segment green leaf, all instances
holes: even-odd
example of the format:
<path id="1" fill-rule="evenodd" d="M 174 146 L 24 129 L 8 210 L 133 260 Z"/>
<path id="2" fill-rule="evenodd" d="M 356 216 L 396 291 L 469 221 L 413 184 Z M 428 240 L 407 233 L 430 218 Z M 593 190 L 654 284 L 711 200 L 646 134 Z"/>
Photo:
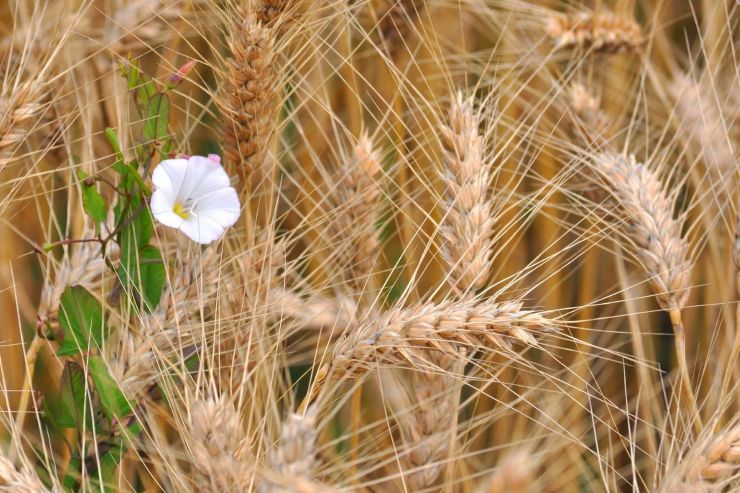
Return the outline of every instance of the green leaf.
<path id="1" fill-rule="evenodd" d="M 106 365 L 102 359 L 98 356 L 93 356 L 88 359 L 88 369 L 93 381 L 104 411 L 110 419 L 124 417 L 132 412 L 132 408 L 130 404 L 119 388 L 116 382 L 110 375 Z"/>
<path id="2" fill-rule="evenodd" d="M 159 305 L 166 279 L 164 263 L 160 252 L 155 246 L 145 246 L 137 252 L 127 252 L 127 256 L 122 254 L 122 264 L 120 272 L 121 282 L 135 299 L 143 302 L 143 309 L 147 312 L 151 312 Z"/>
<path id="3" fill-rule="evenodd" d="M 104 482 L 102 490 L 106 493 L 119 491 L 117 487 L 118 486 L 114 480 L 114 476 L 120 462 L 125 447 L 121 444 L 111 445 L 111 446 L 103 455 L 100 460 L 100 471 Z M 95 478 L 97 483 L 97 478 Z"/>
<path id="4" fill-rule="evenodd" d="M 122 176 L 128 180 L 128 185 L 127 191 L 135 191 L 132 185 L 138 185 L 139 189 L 147 195 L 149 194 L 149 189 L 139 174 L 138 169 L 138 161 L 133 161 L 130 163 L 121 163 L 116 169 Z"/>
<path id="5" fill-rule="evenodd" d="M 139 252 L 141 284 L 141 292 L 145 303 L 144 308 L 147 312 L 151 312 L 157 307 L 160 302 L 163 290 L 166 280 L 166 275 L 164 263 L 159 249 L 153 246 L 146 246 Z"/>
<path id="6" fill-rule="evenodd" d="M 136 213 L 140 213 L 144 208 L 140 206 L 143 202 L 142 194 L 148 196 L 149 190 L 142 179 L 137 170 L 138 165 L 135 160 L 130 165 L 122 161 L 114 164 L 113 168 L 121 177 L 119 188 L 129 195 L 119 194 L 118 199 L 114 208 L 114 212 L 115 222 L 117 226 L 123 223 L 124 220 L 130 220 L 131 216 Z M 133 164 L 137 164 L 135 168 Z"/>
<path id="7" fill-rule="evenodd" d="M 65 336 L 56 355 L 73 355 L 88 350 L 92 347 L 98 347 L 102 345 L 105 334 L 105 330 L 102 307 L 94 296 L 81 286 L 73 286 L 67 288 L 63 293 L 60 300 L 60 309 L 59 320 Z"/>
<path id="8" fill-rule="evenodd" d="M 83 208 L 88 215 L 98 224 L 104 221 L 107 215 L 107 206 L 105 201 L 98 191 L 94 180 L 90 180 L 87 174 L 82 171 L 78 171 L 78 177 L 81 183 L 82 193 Z"/>
<path id="9" fill-rule="evenodd" d="M 63 428 L 74 428 L 82 431 L 86 415 L 89 421 L 89 412 L 86 413 L 87 387 L 87 382 L 83 369 L 75 363 L 70 361 L 66 363 L 61 377 L 60 390 L 60 398 L 59 415 L 55 416 L 56 424 Z"/>
<path id="10" fill-rule="evenodd" d="M 119 140 L 117 134 L 114 129 L 110 128 L 106 128 L 104 132 L 106 137 L 110 144 L 114 152 L 116 159 L 116 164 L 124 162 L 124 157 L 121 149 Z"/>
<path id="11" fill-rule="evenodd" d="M 149 101 L 145 126 L 143 132 L 144 139 L 147 141 L 158 140 L 165 140 L 168 136 L 168 128 L 170 109 L 168 95 L 159 93 L 153 96 Z"/>
<path id="12" fill-rule="evenodd" d="M 62 486 L 67 491 L 76 491 L 79 480 L 81 477 L 81 473 L 82 461 L 78 453 L 74 453 L 70 459 L 66 472 L 62 480 Z"/>
<path id="13" fill-rule="evenodd" d="M 142 205 L 141 200 L 137 198 L 131 201 L 130 208 L 131 215 L 125 218 L 119 236 L 119 243 L 122 249 L 122 256 L 125 256 L 124 249 L 134 252 L 147 245 L 152 238 L 154 228 L 151 213 L 148 208 Z"/>
<path id="14" fill-rule="evenodd" d="M 126 63 L 120 63 L 120 69 L 122 74 L 127 81 L 129 89 L 133 89 L 137 87 L 139 78 L 141 74 L 138 61 L 129 59 Z"/>
<path id="15" fill-rule="evenodd" d="M 150 99 L 157 93 L 155 84 L 143 74 L 138 61 L 130 61 L 126 64 L 121 64 L 121 71 L 128 84 L 128 89 L 136 91 L 136 96 L 140 109 L 140 114 L 144 116 L 149 105 Z"/>

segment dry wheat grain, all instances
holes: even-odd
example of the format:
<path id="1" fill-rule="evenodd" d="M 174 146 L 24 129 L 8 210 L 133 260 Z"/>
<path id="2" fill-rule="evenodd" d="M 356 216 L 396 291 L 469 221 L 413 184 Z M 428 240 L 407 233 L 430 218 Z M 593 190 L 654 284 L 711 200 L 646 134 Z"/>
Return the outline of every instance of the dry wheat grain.
<path id="1" fill-rule="evenodd" d="M 342 168 L 342 176 L 336 185 L 332 194 L 333 206 L 336 211 L 331 226 L 331 238 L 346 243 L 336 249 L 338 267 L 343 276 L 343 280 L 351 293 L 358 293 L 366 289 L 378 252 L 379 242 L 375 228 L 379 215 L 381 192 L 380 180 L 382 173 L 379 153 L 369 136 L 363 135 L 354 147 L 351 161 Z"/>
<path id="2" fill-rule="evenodd" d="M 454 355 L 457 348 L 473 351 L 480 350 L 509 350 L 514 342 L 537 347 L 536 336 L 558 330 L 559 323 L 540 312 L 523 309 L 520 302 L 497 302 L 486 300 L 464 300 L 423 304 L 410 308 L 400 308 L 392 309 L 380 319 L 364 323 L 359 328 L 338 341 L 333 354 L 332 368 L 336 375 L 356 374 L 372 368 L 381 363 L 417 366 L 428 358 L 428 351 L 435 350 Z"/>
<path id="3" fill-rule="evenodd" d="M 650 276 L 650 282 L 662 308 L 666 310 L 683 309 L 689 294 L 691 266 L 689 259 L 689 246 L 681 233 L 681 223 L 673 217 L 674 206 L 657 174 L 643 164 L 637 163 L 634 157 L 609 153 L 597 155 L 594 161 L 596 172 L 602 176 L 604 186 L 617 200 L 621 211 L 620 216 L 627 222 L 629 236 L 636 248 L 638 257 L 644 268 Z"/>
<path id="4" fill-rule="evenodd" d="M 598 13 L 584 12 L 568 15 L 553 14 L 547 21 L 546 31 L 555 44 L 556 48 L 576 47 L 585 50 L 592 50 L 598 52 L 620 52 L 629 50 L 638 51 L 646 41 L 641 28 L 633 19 L 602 11 Z"/>
<path id="5" fill-rule="evenodd" d="M 701 440 L 689 450 L 681 461 L 666 472 L 661 487 L 661 493 L 672 493 L 682 491 L 693 493 L 705 493 L 725 491 L 735 491 L 736 487 L 740 486 L 740 425 L 732 424 L 707 439 Z"/>
<path id="6" fill-rule="evenodd" d="M 481 288 L 487 282 L 491 268 L 493 242 L 491 238 L 494 224 L 493 204 L 488 195 L 490 176 L 488 163 L 484 162 L 484 142 L 479 130 L 480 118 L 474 109 L 472 100 L 464 100 L 461 92 L 453 97 L 449 113 L 449 121 L 441 126 L 441 138 L 444 150 L 444 169 L 442 177 L 445 187 L 445 198 L 443 205 L 444 218 L 440 227 L 442 257 L 449 267 L 448 282 L 456 293 L 461 293 Z"/>
<path id="7" fill-rule="evenodd" d="M 50 490 L 44 487 L 38 476 L 29 468 L 25 466 L 17 469 L 9 459 L 2 453 L 0 453 L 0 492 L 7 493 L 49 493 L 59 491 L 55 489 Z"/>
<path id="8" fill-rule="evenodd" d="M 481 482 L 475 493 L 533 493 L 540 490 L 535 488 L 535 472 L 537 464 L 537 460 L 532 457 L 532 454 L 522 451 L 515 451 L 504 458 L 501 465 L 497 466 L 496 471 L 492 473 Z"/>
<path id="9" fill-rule="evenodd" d="M 237 22 L 229 39 L 229 44 L 232 58 L 229 59 L 221 96 L 218 100 L 224 118 L 222 140 L 226 164 L 241 174 L 245 181 L 244 186 L 249 187 L 247 180 L 256 172 L 264 171 L 269 147 L 275 133 L 276 119 L 280 107 L 279 94 L 279 80 L 274 47 L 274 33 L 269 27 L 263 26 L 255 14 L 247 14 Z"/>
<path id="10" fill-rule="evenodd" d="M 4 87 L 0 99 L 0 170 L 13 159 L 15 149 L 28 135 L 30 130 L 47 107 L 45 87 L 42 81 L 32 80 L 21 84 L 17 87 Z"/>
<path id="11" fill-rule="evenodd" d="M 313 480 L 315 475 L 316 461 L 317 420 L 316 408 L 312 406 L 303 414 L 290 413 L 281 425 L 280 436 L 277 445 L 270 453 L 270 469 L 279 475 L 291 481 L 298 479 L 309 481 Z M 293 490 L 280 484 L 265 480 L 260 484 L 260 493 L 289 493 Z"/>
<path id="12" fill-rule="evenodd" d="M 189 451 L 192 457 L 192 465 L 195 473 L 192 479 L 199 491 L 216 493 L 225 492 L 246 492 L 250 490 L 247 467 L 240 462 L 243 454 L 243 434 L 240 418 L 232 403 L 224 396 L 210 396 L 193 402 L 189 411 L 189 428 L 185 434 Z"/>

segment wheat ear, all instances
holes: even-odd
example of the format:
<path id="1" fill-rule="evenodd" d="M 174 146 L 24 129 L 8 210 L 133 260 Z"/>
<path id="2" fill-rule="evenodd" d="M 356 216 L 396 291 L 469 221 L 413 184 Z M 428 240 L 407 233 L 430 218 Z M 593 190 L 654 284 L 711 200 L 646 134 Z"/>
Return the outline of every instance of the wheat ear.
<path id="1" fill-rule="evenodd" d="M 696 82 L 687 74 L 679 74 L 668 87 L 676 103 L 676 113 L 680 122 L 680 130 L 689 140 L 693 147 L 703 158 L 707 166 L 716 167 L 724 176 L 726 172 L 734 170 L 736 163 L 737 143 L 734 138 L 740 130 L 740 111 L 738 107 L 740 100 L 732 93 L 726 104 L 729 112 L 727 116 L 723 115 L 723 108 L 715 98 L 715 91 L 710 80 L 706 79 Z M 728 126 L 725 132 L 725 121 Z M 733 129 L 733 124 L 739 127 Z M 732 181 L 725 178 L 728 183 Z"/>
<path id="2" fill-rule="evenodd" d="M 682 491 L 697 493 L 704 493 L 726 491 L 737 491 L 733 488 L 740 485 L 740 426 L 735 422 L 722 430 L 705 442 L 701 442 L 690 449 L 682 461 L 666 473 L 662 483 L 660 491 L 667 493 Z"/>
<path id="3" fill-rule="evenodd" d="M 479 133 L 479 116 L 474 110 L 472 100 L 465 100 L 459 92 L 453 99 L 449 112 L 449 122 L 441 126 L 441 137 L 444 153 L 444 170 L 442 178 L 446 187 L 443 205 L 444 218 L 440 228 L 442 242 L 441 249 L 442 257 L 449 267 L 448 282 L 457 293 L 481 288 L 487 281 L 491 269 L 493 217 L 493 204 L 488 195 L 490 176 L 489 170 L 483 160 L 484 147 L 483 139 Z"/>
<path id="4" fill-rule="evenodd" d="M 332 227 L 331 237 L 346 239 L 347 243 L 337 250 L 337 261 L 343 274 L 345 283 L 353 293 L 369 289 L 368 283 L 377 256 L 379 243 L 375 227 L 378 220 L 381 195 L 380 178 L 382 174 L 380 155 L 369 136 L 363 135 L 354 147 L 351 161 L 342 170 L 343 176 L 333 192 L 333 205 L 336 212 Z"/>
<path id="5" fill-rule="evenodd" d="M 270 26 L 280 24 L 279 30 L 283 31 L 288 23 L 294 20 L 295 12 L 300 5 L 301 0 L 260 0 L 257 4 L 256 12 L 259 19 L 263 25 Z"/>
<path id="6" fill-rule="evenodd" d="M 295 322 L 300 329 L 312 331 L 319 331 L 323 329 L 332 329 L 337 333 L 342 333 L 350 327 L 354 322 L 358 307 L 356 302 L 348 296 L 336 298 L 325 297 L 317 294 L 312 294 L 305 298 L 293 290 L 277 288 L 270 291 L 270 298 L 267 304 L 271 314 L 269 318 L 273 321 L 279 321 L 285 319 Z"/>
<path id="7" fill-rule="evenodd" d="M 225 396 L 212 396 L 196 400 L 190 407 L 189 428 L 186 433 L 187 438 L 186 442 L 192 457 L 193 481 L 198 487 L 198 491 L 217 493 L 224 492 L 250 492 L 247 467 L 241 459 L 244 452 L 242 440 L 243 434 L 240 417 L 233 405 Z"/>
<path id="8" fill-rule="evenodd" d="M 138 402 L 154 384 L 159 371 L 159 365 L 170 357 L 180 357 L 182 349 L 200 342 L 198 338 L 202 326 L 200 312 L 213 304 L 218 293 L 217 265 L 219 254 L 216 248 L 210 247 L 194 256 L 192 250 L 178 255 L 173 269 L 158 306 L 151 314 L 141 313 L 131 328 L 124 328 L 115 332 L 109 347 L 109 370 L 128 399 Z"/>
<path id="9" fill-rule="evenodd" d="M 685 336 L 681 313 L 689 294 L 691 267 L 689 260 L 689 245 L 681 234 L 681 223 L 673 217 L 673 204 L 656 173 L 643 164 L 637 163 L 633 156 L 608 153 L 602 153 L 595 158 L 596 171 L 601 174 L 606 188 L 619 204 L 622 216 L 629 226 L 629 236 L 634 243 L 639 260 L 648 274 L 659 305 L 668 312 L 674 329 L 677 361 L 685 392 L 695 415 L 696 423 L 700 426 L 699 416 L 688 370 L 685 353 Z"/>
<path id="10" fill-rule="evenodd" d="M 559 323 L 540 312 L 523 309 L 520 302 L 495 302 L 487 300 L 462 300 L 423 304 L 410 308 L 398 308 L 389 311 L 382 319 L 366 323 L 337 342 L 333 353 L 332 368 L 336 376 L 358 374 L 380 363 L 417 366 L 428 359 L 428 352 L 434 350 L 452 354 L 459 349 L 472 351 L 489 349 L 510 350 L 513 342 L 537 347 L 536 335 L 557 331 Z"/>
<path id="11" fill-rule="evenodd" d="M 60 491 L 55 488 L 51 490 L 43 486 L 42 482 L 36 474 L 26 466 L 23 466 L 17 470 L 13 463 L 2 453 L 0 453 L 0 492 L 9 493 L 50 493 Z"/>
<path id="12" fill-rule="evenodd" d="M 150 0 L 143 2 L 131 2 L 106 13 L 110 18 L 103 35 L 103 40 L 109 48 L 122 56 L 133 52 L 150 50 L 154 46 L 165 42 L 171 37 L 173 32 L 182 33 L 187 31 L 177 29 L 177 22 L 194 22 L 186 17 L 193 14 L 179 2 L 170 2 L 162 0 Z M 90 32 L 86 34 L 94 39 L 99 36 L 100 26 L 91 25 L 87 28 Z"/>
<path id="13" fill-rule="evenodd" d="M 47 107 L 44 101 L 46 95 L 43 85 L 34 80 L 22 84 L 18 87 L 11 87 L 3 88 L 3 92 L 0 96 L 0 171 L 12 160 L 16 146 L 24 140 L 28 134 L 29 128 Z"/>
<path id="14" fill-rule="evenodd" d="M 475 493 L 533 493 L 538 490 L 535 487 L 535 472 L 538 465 L 536 460 L 529 453 L 519 450 L 505 457 L 502 464 L 498 465 L 495 471 L 482 480 Z"/>
<path id="15" fill-rule="evenodd" d="M 299 479 L 309 482 L 314 479 L 316 466 L 316 453 L 315 448 L 317 437 L 316 407 L 311 406 L 304 414 L 290 413 L 281 425 L 279 441 L 276 447 L 270 454 L 270 469 L 281 477 L 292 480 Z M 282 484 L 266 480 L 261 483 L 259 491 L 263 493 L 289 493 L 294 490 L 285 488 Z"/>
<path id="16" fill-rule="evenodd" d="M 279 79 L 276 67 L 274 41 L 274 34 L 269 27 L 263 25 L 255 14 L 247 14 L 235 27 L 229 39 L 229 45 L 232 57 L 228 62 L 228 72 L 225 79 L 222 95 L 218 100 L 224 118 L 222 139 L 225 162 L 239 172 L 245 181 L 244 186 L 250 188 L 250 180 L 255 172 L 264 171 L 270 145 L 275 133 L 276 121 L 280 105 L 279 96 Z"/>
<path id="17" fill-rule="evenodd" d="M 408 450 L 400 457 L 404 470 L 404 485 L 411 491 L 421 491 L 435 484 L 442 476 L 453 448 L 458 417 L 460 383 L 459 376 L 462 372 L 467 361 L 464 350 L 452 355 L 431 349 L 424 356 L 431 368 L 419 368 L 412 375 L 413 386 L 418 407 L 413 409 L 411 414 L 398 417 L 404 442 Z"/>
<path id="18" fill-rule="evenodd" d="M 689 247 L 687 241 L 681 236 L 681 223 L 673 218 L 673 202 L 668 196 L 657 174 L 643 164 L 637 163 L 633 156 L 604 153 L 597 156 L 595 160 L 597 171 L 602 175 L 610 193 L 616 198 L 624 216 L 629 225 L 629 234 L 637 249 L 639 258 L 644 268 L 650 275 L 650 281 L 662 308 L 669 311 L 683 308 L 689 295 L 690 265 L 688 258 Z"/>
<path id="19" fill-rule="evenodd" d="M 444 218 L 440 227 L 442 256 L 449 268 L 447 281 L 456 293 L 461 294 L 482 287 L 489 278 L 492 245 L 491 235 L 493 226 L 492 210 L 493 206 L 487 195 L 490 178 L 488 169 L 483 162 L 484 144 L 479 132 L 479 118 L 474 110 L 472 100 L 464 100 L 461 92 L 452 98 L 448 121 L 440 127 L 444 163 L 442 179 L 446 187 L 443 208 Z M 424 356 L 438 371 L 417 370 L 413 373 L 412 380 L 419 407 L 402 426 L 404 436 L 411 449 L 403 458 L 406 468 L 404 483 L 414 492 L 434 484 L 442 473 L 451 442 L 448 431 L 456 420 L 459 400 L 457 381 L 447 373 L 457 364 L 466 359 L 459 353 L 447 354 L 437 350 L 431 350 Z"/>
<path id="20" fill-rule="evenodd" d="M 582 12 L 570 15 L 553 14 L 547 21 L 546 30 L 549 37 L 554 41 L 556 48 L 575 47 L 584 50 L 590 50 L 609 53 L 628 51 L 638 51 L 645 42 L 645 37 L 639 24 L 633 19 L 617 15 L 613 13 L 601 11 L 597 13 L 587 12 Z"/>
<path id="21" fill-rule="evenodd" d="M 724 102 L 724 106 L 716 99 L 718 91 L 713 87 L 710 80 L 706 79 L 696 82 L 688 74 L 680 74 L 668 87 L 674 99 L 678 131 L 686 140 L 690 155 L 701 158 L 705 167 L 704 176 L 699 179 L 708 182 L 714 194 L 720 196 L 709 204 L 711 218 L 718 214 L 714 209 L 714 204 L 723 205 L 732 198 L 733 174 L 737 166 L 737 157 L 740 146 L 740 97 L 730 93 L 730 97 Z"/>
<path id="22" fill-rule="evenodd" d="M 577 132 L 585 140 L 585 144 L 594 145 L 597 139 L 604 135 L 608 125 L 608 117 L 601 109 L 601 103 L 600 98 L 590 92 L 586 85 L 578 82 L 573 82 L 569 88 L 569 96 L 571 107 L 577 116 L 578 121 L 574 122 Z"/>
<path id="23" fill-rule="evenodd" d="M 37 314 L 37 330 L 26 352 L 26 376 L 17 411 L 17 427 L 22 430 L 26 419 L 38 354 L 46 341 L 39 335 L 49 330 L 55 331 L 59 329 L 58 322 L 58 313 L 61 297 L 66 288 L 71 286 L 80 285 L 93 292 L 99 291 L 102 285 L 102 277 L 107 267 L 101 252 L 100 244 L 86 242 L 70 245 L 54 275 L 53 281 L 49 280 L 51 276 L 47 277 L 41 292 L 41 297 Z M 92 237 L 95 229 L 86 224 L 82 234 L 83 238 Z M 114 254 L 112 249 L 108 254 Z"/>
<path id="24" fill-rule="evenodd" d="M 378 10 L 378 28 L 382 42 L 391 58 L 394 59 L 402 52 L 415 23 L 425 5 L 425 0 L 384 0 Z"/>
<path id="25" fill-rule="evenodd" d="M 53 277 L 53 281 L 47 279 L 42 289 L 37 318 L 39 326 L 46 325 L 55 326 L 61 296 L 66 288 L 71 286 L 80 285 L 92 292 L 98 291 L 102 284 L 102 275 L 107 268 L 99 243 L 93 242 L 84 242 L 70 245 Z M 92 225 L 86 224 L 81 234 L 82 239 L 95 236 L 95 231 Z M 107 251 L 107 255 L 115 255 L 115 250 Z"/>

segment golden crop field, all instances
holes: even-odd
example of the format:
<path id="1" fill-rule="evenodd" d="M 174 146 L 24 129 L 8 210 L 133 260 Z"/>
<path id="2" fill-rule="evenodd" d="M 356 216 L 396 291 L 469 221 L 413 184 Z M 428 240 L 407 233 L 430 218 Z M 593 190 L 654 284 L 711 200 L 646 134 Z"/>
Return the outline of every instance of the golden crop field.
<path id="1" fill-rule="evenodd" d="M 611 492 L 712 493 L 740 491 L 740 1 L 727 0 L 1 0 L 0 5 L 0 492 L 249 492 L 570 493 Z"/>

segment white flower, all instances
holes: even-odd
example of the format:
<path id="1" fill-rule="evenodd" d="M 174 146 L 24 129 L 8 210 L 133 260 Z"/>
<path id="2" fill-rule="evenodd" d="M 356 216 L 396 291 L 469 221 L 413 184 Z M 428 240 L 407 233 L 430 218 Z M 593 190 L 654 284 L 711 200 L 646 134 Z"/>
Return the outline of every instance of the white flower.
<path id="1" fill-rule="evenodd" d="M 152 181 L 154 188 L 150 204 L 153 216 L 162 224 L 179 230 L 189 238 L 201 244 L 208 244 L 220 238 L 228 228 L 236 222 L 240 214 L 240 203 L 236 190 L 230 186 L 229 177 L 220 164 L 220 158 L 215 154 L 208 157 L 196 156 L 185 158 L 164 160 L 153 170 Z"/>

